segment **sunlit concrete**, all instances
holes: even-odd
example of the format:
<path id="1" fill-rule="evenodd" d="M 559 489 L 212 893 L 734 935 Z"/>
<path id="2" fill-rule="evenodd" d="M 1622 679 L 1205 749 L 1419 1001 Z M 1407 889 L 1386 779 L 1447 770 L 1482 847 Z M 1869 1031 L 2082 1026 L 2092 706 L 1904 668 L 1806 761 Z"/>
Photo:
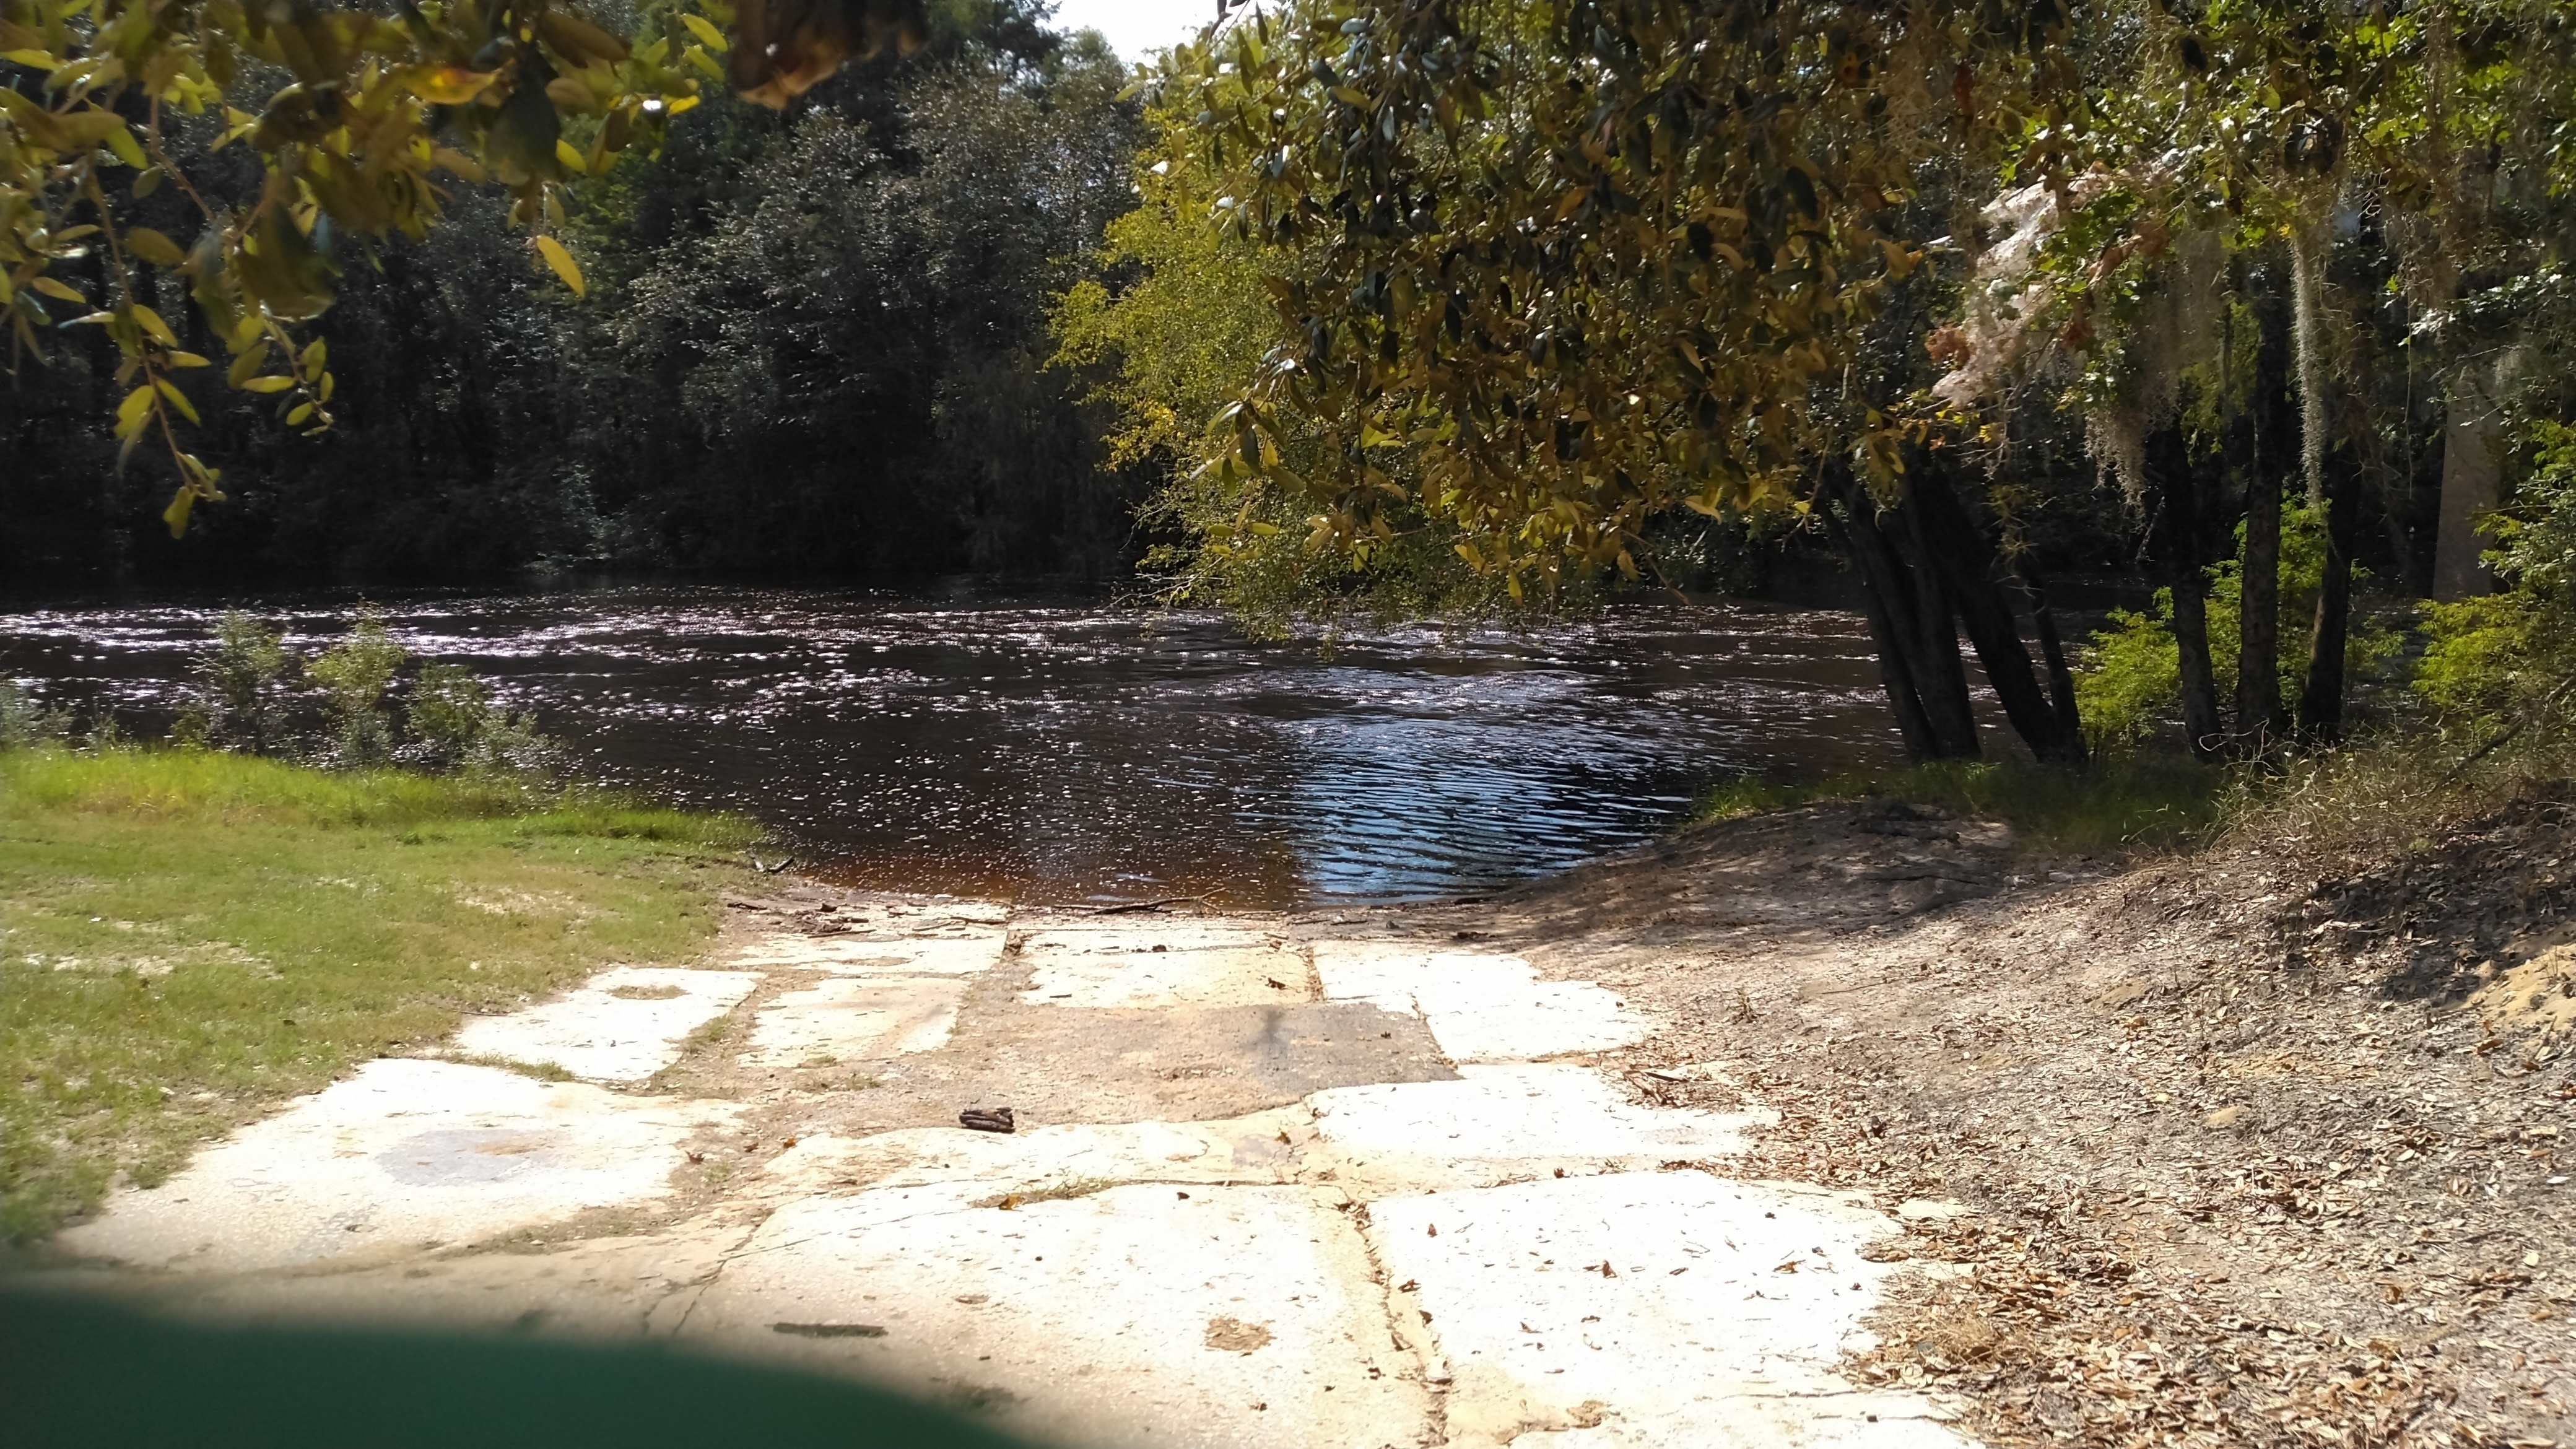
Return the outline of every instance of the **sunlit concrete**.
<path id="1" fill-rule="evenodd" d="M 1650 1169 L 1675 1160 L 1699 1161 L 1742 1150 L 1745 1128 L 1770 1122 L 1774 1114 L 1759 1110 L 1726 1114 L 1684 1109 L 1646 1109 L 1631 1104 L 1595 1069 L 1559 1064 L 1462 1066 L 1460 1081 L 1353 1087 L 1319 1092 L 1310 1098 L 1320 1141 L 1305 1154 L 1309 1170 L 1331 1166 L 1342 1183 L 1396 1189 L 1487 1185 L 1516 1178 Z"/>
<path id="2" fill-rule="evenodd" d="M 1410 942 L 1326 940 L 1313 944 L 1313 963 L 1325 1000 L 1368 1001 L 1391 1011 L 1419 1012 L 1450 1059 L 1460 1062 L 1500 1062 L 1615 1049 L 1645 1040 L 1650 1026 L 1612 992 L 1592 982 L 1543 982 L 1525 959 L 1507 955 L 1429 950 Z"/>
<path id="3" fill-rule="evenodd" d="M 1896 1449 L 1963 1445 L 1920 1397 L 1863 1390 L 1836 1372 L 1844 1348 L 1865 1346 L 1861 1320 L 1878 1302 L 1890 1267 L 1861 1260 L 1856 1249 L 1893 1229 L 1890 1218 L 1833 1194 L 1681 1171 L 1580 1177 L 1377 1200 L 1371 1206 L 1370 1246 L 1429 1337 L 1429 1350 L 1452 1380 L 1446 1399 L 1449 1443 L 1460 1446 L 1619 1446 L 1623 1449 L 1838 1445 Z"/>
<path id="4" fill-rule="evenodd" d="M 934 1050 L 948 1041 L 966 982 L 958 977 L 893 978 L 830 976 L 808 989 L 784 993 L 756 1011 L 746 1063 L 770 1068 L 818 1065 Z"/>
<path id="5" fill-rule="evenodd" d="M 995 1196 L 1115 1182 L 1226 1183 L 1272 1184 L 1295 1180 L 1299 1162 L 1298 1144 L 1314 1138 L 1312 1113 L 1300 1105 L 1224 1120 L 1047 1126 L 1009 1136 L 949 1128 L 908 1129 L 851 1139 L 827 1135 L 804 1138 L 766 1163 L 763 1182 L 801 1192 L 826 1193 L 857 1187 L 907 1187 L 946 1184 L 978 1185 L 978 1196 Z"/>
<path id="6" fill-rule="evenodd" d="M 573 1217 L 585 1210 L 649 1204 L 672 1195 L 671 1174 L 685 1160 L 680 1143 L 700 1130 L 729 1123 L 738 1109 L 727 1103 L 629 1097 L 577 1083 L 549 1083 L 493 1068 L 418 1059 L 387 1059 L 366 1064 L 357 1074 L 210 1148 L 159 1188 L 116 1194 L 104 1216 L 60 1235 L 69 1251 L 169 1269 L 228 1270 L 285 1267 L 467 1244 Z"/>
<path id="7" fill-rule="evenodd" d="M 1300 947 L 1258 921 L 1031 917 L 1005 939 L 1000 908 L 887 905 L 862 931 L 762 935 L 724 958 L 733 971 L 611 970 L 567 998 L 470 1026 L 454 1048 L 741 1099 L 632 1096 L 451 1061 L 383 1061 L 211 1149 L 162 1189 L 115 1192 L 105 1217 L 63 1236 L 70 1252 L 186 1270 L 161 1290 L 185 1309 L 274 1320 L 375 1318 L 597 1338 L 639 1337 L 870 1378 L 979 1410 L 1043 1443 L 1353 1448 L 1672 1449 L 1703 1445 L 1948 1449 L 1961 1443 L 1923 1397 L 1862 1390 L 1836 1370 L 1891 1271 L 1856 1255 L 1898 1219 L 1823 1190 L 1731 1181 L 1680 1165 L 1723 1159 L 1771 1114 L 1639 1106 L 1606 1068 L 1554 1060 L 1641 1040 L 1649 1025 L 1601 985 L 1545 981 L 1521 958 L 1380 939 Z M 1017 1103 L 1020 1132 L 857 1125 L 921 1120 L 911 1100 L 936 1109 Z M 728 1009 L 741 1018 L 729 1046 L 656 1078 L 695 1026 Z M 795 1068 L 873 1060 L 864 1089 Z"/>
<path id="8" fill-rule="evenodd" d="M 1007 1209 L 966 1205 L 967 1187 L 890 1188 L 784 1207 L 724 1267 L 680 1328 L 681 1340 L 880 1379 L 987 1409 L 1004 1425 L 1051 1443 L 1364 1449 L 1417 1443 L 1429 1410 L 1416 1356 L 1395 1346 L 1360 1236 L 1335 1196 L 1295 1187 L 1174 1187 L 1153 1183 Z"/>
<path id="9" fill-rule="evenodd" d="M 1020 943 L 1019 960 L 1031 969 L 1030 985 L 1019 998 L 1026 1003 L 1095 1008 L 1271 1004 L 1312 1000 L 1306 961 L 1280 938 L 1249 930 L 1212 928 L 1189 922 L 1140 926 L 1059 928 L 1034 933 Z"/>
<path id="10" fill-rule="evenodd" d="M 725 1014 L 761 983 L 758 973 L 619 966 L 602 972 L 566 995 L 512 1014 L 468 1020 L 455 1040 L 459 1054 L 559 1067 L 584 1080 L 609 1083 L 640 1083 L 677 1059 L 690 1033 Z"/>
<path id="11" fill-rule="evenodd" d="M 757 938 L 729 955 L 724 963 L 733 968 L 760 971 L 817 971 L 837 975 L 970 976 L 991 968 L 999 959 L 1005 943 L 1003 932 L 975 927 L 946 929 L 940 934 L 908 936 L 887 935 L 881 932 L 816 936 L 795 932 L 781 932 Z"/>

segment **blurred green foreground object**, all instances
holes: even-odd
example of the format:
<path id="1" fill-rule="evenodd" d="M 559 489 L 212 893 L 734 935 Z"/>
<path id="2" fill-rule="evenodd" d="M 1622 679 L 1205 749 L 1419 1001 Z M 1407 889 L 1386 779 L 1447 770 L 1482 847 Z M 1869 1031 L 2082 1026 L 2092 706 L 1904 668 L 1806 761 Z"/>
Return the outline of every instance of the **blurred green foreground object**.
<path id="1" fill-rule="evenodd" d="M 365 1446 L 369 1449 L 535 1449 L 859 1446 L 917 1449 L 1027 1449 L 1024 1444 L 945 1412 L 860 1386 L 636 1348 L 612 1349 L 517 1340 L 340 1329 L 222 1328 L 161 1319 L 77 1297 L 0 1290 L 0 1441 L 16 1449 L 80 1446 L 299 1449 L 303 1446 Z"/>

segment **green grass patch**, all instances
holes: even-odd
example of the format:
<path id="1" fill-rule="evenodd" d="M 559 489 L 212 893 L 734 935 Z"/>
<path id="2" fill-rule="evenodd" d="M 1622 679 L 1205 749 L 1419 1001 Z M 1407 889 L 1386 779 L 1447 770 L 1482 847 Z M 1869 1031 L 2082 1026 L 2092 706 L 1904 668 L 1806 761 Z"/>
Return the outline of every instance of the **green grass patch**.
<path id="1" fill-rule="evenodd" d="M 96 1203 L 119 1172 L 144 1185 L 162 1180 L 198 1144 L 322 1086 L 363 1060 L 439 1043 L 465 1014 L 508 1011 L 616 962 L 686 962 L 701 952 L 720 924 L 716 894 L 737 878 L 724 858 L 756 833 L 742 820 L 645 808 L 613 797 L 493 780 L 386 770 L 337 774 L 238 754 L 150 749 L 82 753 L 47 747 L 0 751 L 0 1240 L 27 1242 Z"/>
<path id="2" fill-rule="evenodd" d="M 2234 772 L 2176 756 L 2143 752 L 2100 760 L 2081 772 L 2014 762 L 1958 762 L 1921 766 L 1881 777 L 1843 776 L 1811 781 L 1786 781 L 1747 777 L 1725 783 L 1702 797 L 1695 820 L 1714 821 L 1824 801 L 1888 800 L 1932 806 L 2006 823 L 2034 844 L 2085 852 L 2179 845 L 2204 836 L 2219 824 L 2226 808 Z"/>

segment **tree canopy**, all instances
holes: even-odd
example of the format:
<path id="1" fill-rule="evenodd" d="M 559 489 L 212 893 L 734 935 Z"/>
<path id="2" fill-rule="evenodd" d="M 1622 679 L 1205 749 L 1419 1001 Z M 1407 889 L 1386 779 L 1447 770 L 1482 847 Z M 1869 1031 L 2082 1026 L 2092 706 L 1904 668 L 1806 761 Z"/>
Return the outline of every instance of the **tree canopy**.
<path id="1" fill-rule="evenodd" d="M 1127 552 L 1132 484 L 1094 468 L 1096 429 L 1071 378 L 1045 371 L 1043 302 L 1133 195 L 1124 171 L 1135 139 L 1123 65 L 1019 0 L 960 0 L 931 8 L 914 39 L 813 81 L 785 114 L 735 99 L 725 81 L 732 12 L 608 8 L 590 18 L 630 56 L 610 73 L 669 84 L 587 112 L 559 73 L 546 90 L 561 145 L 538 172 L 507 171 L 488 154 L 515 71 L 500 71 L 472 105 L 410 97 L 400 122 L 431 169 L 401 221 L 378 233 L 301 178 L 394 137 L 340 128 L 300 143 L 256 123 L 307 83 L 252 57 L 194 114 L 113 78 L 56 87 L 26 52 L 0 60 L 0 87 L 57 117 L 131 118 L 85 150 L 5 153 L 29 168 L 0 175 L 14 346 L 0 417 L 24 466 L 0 471 L 0 569 L 70 572 L 143 566 L 153 574 L 449 573 L 558 561 L 673 567 L 1108 569 Z M 290 305 L 261 287 L 264 215 L 282 218 L 317 290 Z M 195 52 L 230 44 L 220 4 L 204 13 L 164 6 L 160 43 Z M 466 20 L 427 11 L 367 32 L 379 49 L 347 57 L 353 75 L 400 69 L 380 47 Z M 528 35 L 542 59 L 569 14 L 529 9 L 472 21 Z M 65 53 L 106 46 L 96 13 L 62 10 Z M 189 545 L 127 533 L 147 493 Z M 143 169 L 121 164 L 115 134 L 151 151 Z M 391 171 L 369 185 L 412 196 Z"/>
<path id="2" fill-rule="evenodd" d="M 1251 14 L 1172 55 L 1155 80 L 1174 132 L 1155 164 L 1193 167 L 1206 218 L 1268 292 L 1273 318 L 1191 458 L 1202 563 L 1243 551 L 1220 500 L 1296 501 L 1311 547 L 1357 560 L 1429 535 L 1517 594 L 1646 570 L 1658 522 L 1683 511 L 1820 532 L 1863 577 L 1899 717 L 1919 755 L 1975 752 L 1951 631 L 1967 633 L 2015 725 L 2042 755 L 2075 756 L 2078 715 L 2031 533 L 2101 477 L 2115 485 L 2133 558 L 2169 587 L 2165 616 L 2189 737 L 2212 753 L 2340 730 L 2358 551 L 2377 550 L 2394 587 L 2458 592 L 2516 430 L 2564 411 L 2569 374 L 2560 358 L 2570 11 L 2554 2 L 2298 6 L 2237 0 L 1879 7 L 1827 2 L 1680 6 L 1651 0 L 1306 0 Z M 2282 508 L 2312 510 L 2319 543 L 2304 665 L 2280 678 Z M 2237 658 L 2212 665 L 2207 600 L 2221 564 L 2239 569 Z"/>

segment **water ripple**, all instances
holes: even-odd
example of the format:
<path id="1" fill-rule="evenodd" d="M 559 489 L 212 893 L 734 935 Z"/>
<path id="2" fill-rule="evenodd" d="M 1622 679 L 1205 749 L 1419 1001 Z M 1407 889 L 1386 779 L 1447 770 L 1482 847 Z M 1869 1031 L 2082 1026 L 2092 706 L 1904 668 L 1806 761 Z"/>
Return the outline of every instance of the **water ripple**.
<path id="1" fill-rule="evenodd" d="M 743 810 L 850 880 L 913 888 L 1069 897 L 1218 891 L 1245 903 L 1451 895 L 1541 873 L 1652 837 L 1713 781 L 1747 769 L 1882 764 L 1895 753 L 1862 625 L 1839 613 L 1763 607 L 1635 607 L 1537 634 L 1407 628 L 1336 641 L 1248 642 L 1215 617 L 1140 613 L 1061 599 L 920 599 L 880 593 L 659 587 L 383 599 L 395 637 L 422 654 L 470 666 L 575 748 L 589 773 L 691 805 Z M 216 609 L 167 601 L 0 613 L 0 669 L 87 709 L 110 705 L 148 724 L 177 706 L 189 660 L 205 648 Z M 347 601 L 308 595 L 249 601 L 310 650 L 339 629 Z"/>

